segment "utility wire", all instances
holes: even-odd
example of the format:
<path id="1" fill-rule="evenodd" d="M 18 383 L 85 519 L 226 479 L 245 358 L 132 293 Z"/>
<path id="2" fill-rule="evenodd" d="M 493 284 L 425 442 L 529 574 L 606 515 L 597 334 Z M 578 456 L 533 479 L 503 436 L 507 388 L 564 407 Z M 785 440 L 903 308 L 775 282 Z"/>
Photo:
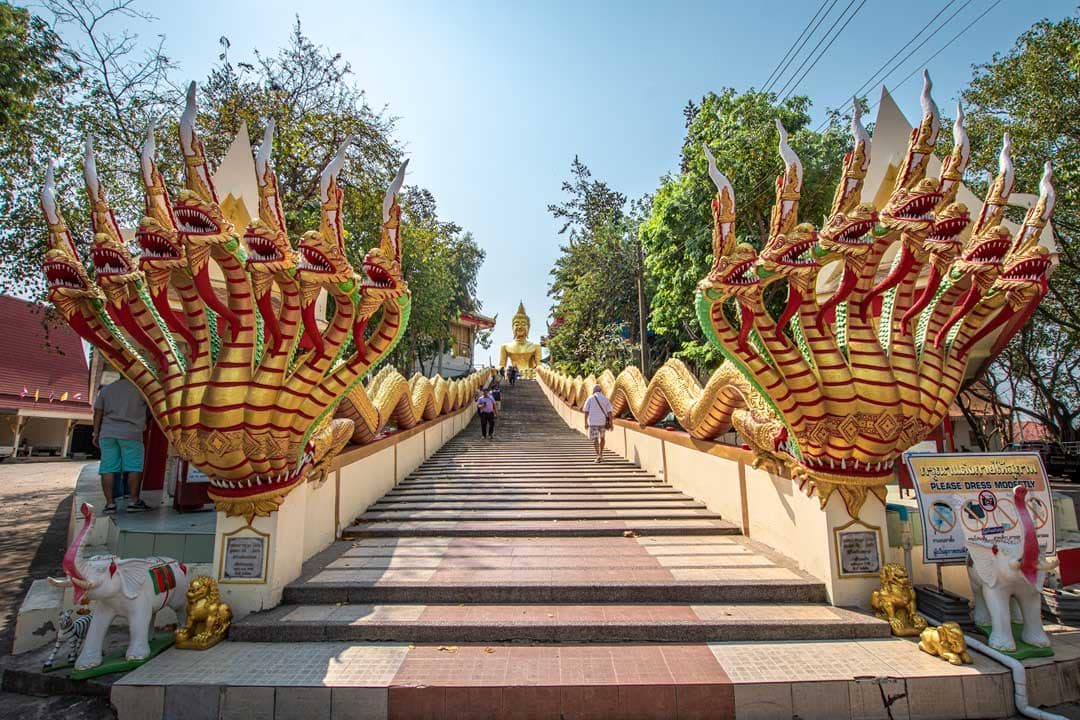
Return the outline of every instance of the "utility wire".
<path id="1" fill-rule="evenodd" d="M 763 90 L 768 88 L 774 77 L 791 54 L 799 40 L 805 36 L 807 30 L 821 12 L 829 0 L 822 0 L 817 10 L 801 31 L 795 37 L 784 56 L 780 60 L 769 76 L 763 84 Z M 833 0 L 833 4 L 837 1 Z"/>
<path id="2" fill-rule="evenodd" d="M 772 83 L 762 89 L 767 92 L 772 87 L 779 83 L 782 77 L 787 71 L 791 64 L 797 59 L 798 55 L 811 37 L 816 33 L 818 28 L 831 12 L 838 0 L 830 0 L 829 5 L 825 12 L 817 21 L 808 33 L 804 33 L 794 52 Z"/>
<path id="3" fill-rule="evenodd" d="M 841 12 L 832 22 L 832 23 L 801 63 L 781 89 L 777 91 L 777 95 L 783 95 L 791 85 L 797 75 L 805 68 L 825 41 L 829 38 L 830 35 L 854 4 L 857 0 L 850 0 Z"/>
<path id="4" fill-rule="evenodd" d="M 902 52 L 913 44 L 950 6 L 954 4 L 957 0 L 949 0 L 935 15 L 887 60 L 851 95 L 855 97 L 858 97 L 874 84 L 877 76 L 889 66 Z M 832 112 L 838 110 L 840 106 L 831 109 Z"/>
<path id="5" fill-rule="evenodd" d="M 845 22 L 833 36 L 825 47 L 813 62 L 798 79 L 784 97 L 782 101 L 787 99 L 798 87 L 807 74 L 811 71 L 830 48 L 851 21 L 866 3 L 867 0 L 862 0 Z"/>

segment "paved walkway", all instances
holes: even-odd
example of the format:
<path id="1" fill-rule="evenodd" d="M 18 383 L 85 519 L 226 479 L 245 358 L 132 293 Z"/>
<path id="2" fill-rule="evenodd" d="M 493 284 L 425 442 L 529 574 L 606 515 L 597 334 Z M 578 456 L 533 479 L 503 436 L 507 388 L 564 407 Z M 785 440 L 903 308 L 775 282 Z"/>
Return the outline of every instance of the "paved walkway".
<path id="1" fill-rule="evenodd" d="M 126 677 L 112 692 L 122 720 L 160 717 L 165 700 L 186 707 L 191 717 L 348 718 L 702 718 L 760 717 L 843 718 L 1006 717 L 1012 710 L 1006 670 L 979 656 L 973 666 L 955 668 L 918 651 L 913 642 L 889 638 L 887 625 L 867 615 L 827 606 L 823 585 L 777 554 L 741 536 L 735 526 L 649 474 L 612 455 L 595 465 L 587 440 L 564 425 L 533 382 L 507 389 L 495 441 L 483 441 L 475 422 L 355 521 L 340 541 L 306 563 L 302 576 L 285 589 L 283 606 L 234 623 L 229 642 L 204 653 L 168 652 Z"/>

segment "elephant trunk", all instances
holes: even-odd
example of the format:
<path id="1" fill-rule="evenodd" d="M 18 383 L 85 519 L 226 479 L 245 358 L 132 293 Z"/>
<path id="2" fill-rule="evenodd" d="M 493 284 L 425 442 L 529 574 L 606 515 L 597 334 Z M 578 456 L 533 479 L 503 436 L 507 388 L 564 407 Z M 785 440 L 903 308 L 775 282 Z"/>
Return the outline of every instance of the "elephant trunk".
<path id="1" fill-rule="evenodd" d="M 1039 548 L 1035 528 L 1026 503 L 1027 488 L 1021 485 L 1014 487 L 1014 500 L 1018 519 L 1022 532 L 1022 553 L 1019 568 L 1023 576 L 1032 584 L 1036 583 L 1039 561 Z"/>
<path id="2" fill-rule="evenodd" d="M 83 526 L 72 543 L 67 550 L 62 561 L 62 567 L 74 588 L 74 603 L 78 605 L 85 591 L 93 588 L 93 583 L 87 581 L 80 567 L 81 563 L 80 553 L 87 534 L 92 523 L 93 513 L 91 506 L 84 502 L 80 508 L 84 521 Z"/>

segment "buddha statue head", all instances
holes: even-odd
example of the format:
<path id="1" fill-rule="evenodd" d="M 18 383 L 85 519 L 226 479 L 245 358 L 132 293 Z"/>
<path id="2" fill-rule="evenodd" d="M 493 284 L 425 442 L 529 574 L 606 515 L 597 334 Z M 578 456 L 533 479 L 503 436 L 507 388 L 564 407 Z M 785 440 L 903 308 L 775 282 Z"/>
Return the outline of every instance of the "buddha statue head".
<path id="1" fill-rule="evenodd" d="M 530 326 L 530 320 L 523 306 L 523 302 L 521 302 L 516 312 L 511 321 L 514 339 L 519 342 L 523 342 L 526 340 Z"/>

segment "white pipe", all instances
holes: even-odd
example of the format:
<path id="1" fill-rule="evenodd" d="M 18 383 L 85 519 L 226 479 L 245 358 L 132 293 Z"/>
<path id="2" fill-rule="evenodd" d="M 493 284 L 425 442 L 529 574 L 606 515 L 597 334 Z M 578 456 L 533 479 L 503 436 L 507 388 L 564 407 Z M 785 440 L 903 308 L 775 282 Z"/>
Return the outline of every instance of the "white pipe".
<path id="1" fill-rule="evenodd" d="M 965 641 L 968 647 L 993 659 L 1011 670 L 1014 687 L 1014 702 L 1017 712 L 1025 717 L 1034 718 L 1038 720 L 1068 720 L 1066 717 L 1031 706 L 1028 701 L 1027 693 L 1026 670 L 1021 661 L 1004 654 L 976 639 L 969 634 L 964 633 Z M 923 613 L 924 618 L 929 622 L 940 625 L 941 621 Z"/>

